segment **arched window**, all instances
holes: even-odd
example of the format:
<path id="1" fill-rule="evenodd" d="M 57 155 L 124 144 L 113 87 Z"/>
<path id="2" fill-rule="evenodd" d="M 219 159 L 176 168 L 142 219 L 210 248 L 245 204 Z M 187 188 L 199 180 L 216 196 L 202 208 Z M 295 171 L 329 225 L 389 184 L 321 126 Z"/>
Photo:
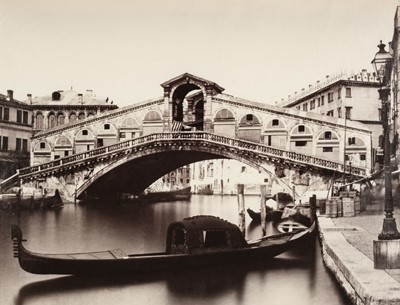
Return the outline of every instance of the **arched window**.
<path id="1" fill-rule="evenodd" d="M 71 113 L 69 116 L 69 122 L 71 123 L 76 121 L 77 119 L 77 117 L 75 113 Z"/>
<path id="2" fill-rule="evenodd" d="M 79 113 L 78 119 L 81 120 L 85 119 L 85 115 L 82 111 L 81 113 Z"/>
<path id="3" fill-rule="evenodd" d="M 218 111 L 215 117 L 215 121 L 219 121 L 234 120 L 234 116 L 232 112 L 233 111 L 231 111 L 227 109 L 222 109 Z"/>
<path id="4" fill-rule="evenodd" d="M 88 113 L 87 117 L 90 118 L 94 117 L 96 115 L 92 112 L 91 112 L 89 113 Z"/>
<path id="5" fill-rule="evenodd" d="M 52 128 L 56 126 L 56 118 L 55 114 L 51 112 L 48 117 L 48 128 Z"/>
<path id="6" fill-rule="evenodd" d="M 144 118 L 144 121 L 161 121 L 161 117 L 159 113 L 155 111 L 150 111 L 147 113 L 146 114 Z"/>
<path id="7" fill-rule="evenodd" d="M 57 116 L 57 126 L 63 125 L 65 121 L 65 117 L 64 113 L 59 113 Z"/>
<path id="8" fill-rule="evenodd" d="M 38 114 L 37 112 L 36 119 L 36 129 L 42 130 L 43 128 L 44 130 L 44 118 L 43 114 L 39 112 Z"/>

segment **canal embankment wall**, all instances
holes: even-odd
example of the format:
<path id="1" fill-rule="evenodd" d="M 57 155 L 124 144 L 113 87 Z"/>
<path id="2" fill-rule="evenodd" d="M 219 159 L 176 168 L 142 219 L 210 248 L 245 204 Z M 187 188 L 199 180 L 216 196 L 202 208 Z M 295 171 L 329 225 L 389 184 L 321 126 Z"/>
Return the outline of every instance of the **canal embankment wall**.
<path id="1" fill-rule="evenodd" d="M 374 264 L 372 260 L 354 246 L 347 241 L 343 233 L 345 230 L 362 230 L 363 228 L 349 225 L 340 227 L 336 226 L 332 219 L 324 216 L 318 216 L 319 228 L 319 235 L 321 243 L 323 260 L 325 265 L 333 274 L 353 304 L 360 305 L 391 305 L 400 304 L 400 283 L 384 270 L 380 270 L 374 269 Z"/>

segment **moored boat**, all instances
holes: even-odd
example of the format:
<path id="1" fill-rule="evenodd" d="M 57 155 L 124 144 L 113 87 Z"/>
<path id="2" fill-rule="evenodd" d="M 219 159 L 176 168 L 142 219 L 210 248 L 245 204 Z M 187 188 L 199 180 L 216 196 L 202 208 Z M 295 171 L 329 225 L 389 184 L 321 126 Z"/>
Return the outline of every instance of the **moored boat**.
<path id="1" fill-rule="evenodd" d="M 148 192 L 139 196 L 138 196 L 137 200 L 141 202 L 151 203 L 154 202 L 165 202 L 183 200 L 190 200 L 191 196 L 191 187 L 186 187 L 184 188 L 175 190 L 161 191 L 156 191 Z"/>
<path id="2" fill-rule="evenodd" d="M 265 261 L 302 244 L 314 236 L 316 225 L 288 233 L 282 233 L 264 237 L 256 240 L 246 241 L 237 226 L 215 216 L 195 216 L 170 224 L 167 231 L 166 251 L 157 253 L 133 254 L 127 255 L 120 249 L 84 253 L 46 254 L 31 252 L 22 245 L 24 241 L 21 230 L 17 225 L 12 225 L 12 236 L 14 247 L 14 256 L 18 258 L 21 268 L 28 272 L 39 274 L 111 274 L 130 273 L 139 274 L 164 270 L 175 270 L 179 268 L 204 267 L 214 265 L 238 262 L 243 263 L 259 260 Z"/>

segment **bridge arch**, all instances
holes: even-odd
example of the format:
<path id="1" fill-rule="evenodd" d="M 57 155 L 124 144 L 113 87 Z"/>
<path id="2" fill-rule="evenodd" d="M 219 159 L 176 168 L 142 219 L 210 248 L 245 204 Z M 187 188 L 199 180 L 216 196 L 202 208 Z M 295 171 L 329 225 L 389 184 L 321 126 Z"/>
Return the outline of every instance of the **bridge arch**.
<path id="1" fill-rule="evenodd" d="M 33 157 L 34 162 L 33 165 L 35 165 L 45 163 L 51 161 L 52 157 L 52 147 L 50 143 L 46 140 L 42 140 L 38 142 L 33 146 L 33 153 L 34 159 Z"/>
<path id="2" fill-rule="evenodd" d="M 214 132 L 217 134 L 221 134 L 230 137 L 235 138 L 236 134 L 236 122 L 235 113 L 231 110 L 227 108 L 221 108 L 215 113 L 214 118 Z"/>
<path id="3" fill-rule="evenodd" d="M 145 113 L 142 120 L 143 124 L 143 135 L 145 135 L 153 133 L 162 132 L 163 130 L 163 124 L 162 117 L 161 113 L 155 110 L 149 110 L 149 111 Z"/>
<path id="4" fill-rule="evenodd" d="M 257 115 L 253 113 L 247 113 L 240 118 L 238 126 L 238 138 L 260 143 L 262 124 L 262 122 L 258 115 Z"/>
<path id="5" fill-rule="evenodd" d="M 54 157 L 55 159 L 62 158 L 73 154 L 73 146 L 71 138 L 66 135 L 60 135 L 56 140 L 54 146 Z"/>
<path id="6" fill-rule="evenodd" d="M 290 145 L 289 150 L 294 151 L 302 152 L 302 153 L 311 155 L 313 151 L 313 132 L 311 128 L 307 125 L 303 123 L 298 123 L 300 124 L 297 124 L 293 127 L 292 128 L 290 132 L 290 140 L 289 138 Z"/>
<path id="7" fill-rule="evenodd" d="M 118 140 L 118 135 L 117 128 L 110 122 L 102 122 L 97 128 L 97 135 L 96 139 L 97 139 L 96 147 L 108 146 L 114 144 L 119 141 Z"/>
<path id="8" fill-rule="evenodd" d="M 291 186 L 275 174 L 275 163 L 265 164 L 260 163 L 258 158 L 247 153 L 234 150 L 221 149 L 219 145 L 210 146 L 200 145 L 185 146 L 173 145 L 159 145 L 146 150 L 139 150 L 139 153 L 128 150 L 125 157 L 110 163 L 99 170 L 93 172 L 77 190 L 78 197 L 84 194 L 101 196 L 116 192 L 122 192 L 125 187 L 132 187 L 132 192 L 139 194 L 154 182 L 169 172 L 175 169 L 194 162 L 215 159 L 233 159 L 243 163 L 264 173 L 270 178 L 274 179 L 281 187 L 291 193 Z"/>
<path id="9" fill-rule="evenodd" d="M 348 138 L 347 136 L 345 155 L 346 164 L 348 164 L 354 166 L 366 166 L 367 158 L 367 148 L 365 143 L 363 139 L 362 139 L 356 135 L 352 134 L 349 134 Z"/>
<path id="10" fill-rule="evenodd" d="M 134 138 L 140 136 L 141 132 L 140 126 L 137 119 L 134 117 L 129 116 L 124 118 L 120 121 L 118 125 L 119 129 L 119 137 L 121 141 Z"/>
<path id="11" fill-rule="evenodd" d="M 79 153 L 85 151 L 90 150 L 95 148 L 95 136 L 93 132 L 88 128 L 79 129 L 75 136 L 75 153 Z"/>
<path id="12" fill-rule="evenodd" d="M 316 140 L 316 156 L 318 157 L 325 158 L 333 160 L 338 160 L 340 156 L 340 136 L 334 131 L 330 129 L 324 129 L 317 135 Z"/>
<path id="13" fill-rule="evenodd" d="M 287 142 L 287 138 L 288 134 L 286 124 L 281 119 L 277 118 L 271 118 L 265 125 L 265 127 L 262 135 L 264 139 L 264 144 L 275 147 L 286 149 Z"/>

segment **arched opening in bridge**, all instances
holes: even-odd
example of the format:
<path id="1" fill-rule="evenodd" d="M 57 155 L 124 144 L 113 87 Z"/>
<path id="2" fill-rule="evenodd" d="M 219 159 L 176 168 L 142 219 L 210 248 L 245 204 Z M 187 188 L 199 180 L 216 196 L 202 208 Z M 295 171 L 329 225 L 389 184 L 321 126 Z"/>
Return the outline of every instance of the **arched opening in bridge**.
<path id="1" fill-rule="evenodd" d="M 172 116 L 173 122 L 178 122 L 184 124 L 173 124 L 173 129 L 178 129 L 172 131 L 180 131 L 183 125 L 186 129 L 199 130 L 203 130 L 204 112 L 204 95 L 202 90 L 196 85 L 192 83 L 188 83 L 178 86 L 173 93 L 172 98 Z"/>

